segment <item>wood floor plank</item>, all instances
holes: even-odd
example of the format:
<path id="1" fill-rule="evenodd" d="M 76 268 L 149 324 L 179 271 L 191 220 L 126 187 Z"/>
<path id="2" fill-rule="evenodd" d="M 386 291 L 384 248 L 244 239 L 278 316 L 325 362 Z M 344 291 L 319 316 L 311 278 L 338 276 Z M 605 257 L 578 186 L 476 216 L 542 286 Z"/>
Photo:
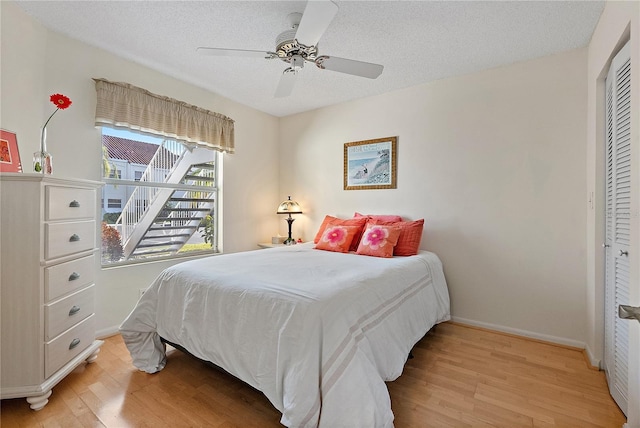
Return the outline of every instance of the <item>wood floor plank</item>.
<path id="1" fill-rule="evenodd" d="M 530 417 L 517 412 L 477 400 L 474 400 L 474 413 L 491 425 L 503 427 L 533 427 L 533 419 Z"/>
<path id="2" fill-rule="evenodd" d="M 403 373 L 397 380 L 388 383 L 397 428 L 493 427 L 620 428 L 626 420 L 608 393 L 604 373 L 590 368 L 579 350 L 451 323 L 443 323 L 417 343 L 413 351 L 415 358 L 408 360 Z M 262 428 L 279 427 L 280 414 L 263 394 L 224 372 L 217 370 L 178 350 L 168 347 L 166 368 L 155 375 L 136 370 L 120 335 L 107 338 L 95 363 L 79 366 L 54 388 L 49 404 L 39 412 L 31 411 L 25 399 L 1 400 L 0 424 L 3 428 L 62 427 L 120 428 L 167 427 Z"/>

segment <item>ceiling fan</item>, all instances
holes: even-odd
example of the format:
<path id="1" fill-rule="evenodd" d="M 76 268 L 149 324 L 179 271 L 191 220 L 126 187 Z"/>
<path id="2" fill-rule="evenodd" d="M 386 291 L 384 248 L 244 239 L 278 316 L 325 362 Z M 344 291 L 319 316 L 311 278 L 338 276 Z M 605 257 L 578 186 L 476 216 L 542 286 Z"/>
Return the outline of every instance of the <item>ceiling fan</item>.
<path id="1" fill-rule="evenodd" d="M 206 47 L 198 47 L 197 51 L 202 54 L 213 56 L 228 56 L 251 57 L 270 59 L 279 59 L 291 65 L 284 70 L 275 93 L 275 97 L 286 97 L 292 93 L 298 72 L 303 68 L 306 61 L 315 63 L 318 68 L 374 79 L 382 73 L 384 67 L 382 65 L 325 55 L 318 55 L 317 44 L 335 16 L 338 10 L 338 6 L 330 0 L 308 0 L 303 14 L 297 13 L 290 13 L 287 18 L 292 28 L 277 35 L 275 52 L 265 51 Z"/>

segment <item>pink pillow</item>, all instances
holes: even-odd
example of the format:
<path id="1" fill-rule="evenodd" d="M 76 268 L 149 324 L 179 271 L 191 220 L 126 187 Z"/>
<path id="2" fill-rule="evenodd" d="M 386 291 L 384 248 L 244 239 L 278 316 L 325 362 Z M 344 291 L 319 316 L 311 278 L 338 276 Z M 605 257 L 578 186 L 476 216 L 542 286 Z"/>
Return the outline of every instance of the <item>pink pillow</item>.
<path id="1" fill-rule="evenodd" d="M 400 233 L 400 229 L 393 226 L 379 225 L 368 223 L 364 232 L 357 250 L 357 254 L 364 255 L 388 258 L 393 257 L 394 247 L 398 240 Z"/>
<path id="2" fill-rule="evenodd" d="M 338 252 L 347 253 L 356 233 L 359 233 L 360 229 L 358 226 L 347 226 L 333 223 L 329 223 L 322 234 L 315 248 L 317 249 Z"/>
<path id="3" fill-rule="evenodd" d="M 335 220 L 339 220 L 335 217 L 331 217 L 333 216 L 326 215 L 322 222 L 320 227 L 317 232 L 315 237 L 314 238 L 314 243 L 318 244 L 318 242 L 321 237 L 324 230 L 330 221 Z"/>
<path id="4" fill-rule="evenodd" d="M 379 220 L 371 220 L 371 223 L 392 226 L 400 229 L 400 234 L 393 255 L 396 256 L 407 256 L 416 255 L 419 251 L 424 225 L 424 219 L 413 221 L 391 222 Z"/>
<path id="5" fill-rule="evenodd" d="M 355 212 L 354 217 L 355 218 L 365 217 L 369 219 L 385 221 L 398 222 L 403 220 L 401 216 L 395 215 L 364 215 L 357 212 Z"/>
<path id="6" fill-rule="evenodd" d="M 341 219 L 331 216 L 327 215 L 323 221 L 314 239 L 314 243 L 318 243 L 325 229 L 328 225 L 330 223 L 347 226 L 357 226 L 358 228 L 352 242 L 349 251 L 356 251 L 359 243 L 362 232 L 367 221 L 366 217 L 359 218 L 345 219 Z"/>

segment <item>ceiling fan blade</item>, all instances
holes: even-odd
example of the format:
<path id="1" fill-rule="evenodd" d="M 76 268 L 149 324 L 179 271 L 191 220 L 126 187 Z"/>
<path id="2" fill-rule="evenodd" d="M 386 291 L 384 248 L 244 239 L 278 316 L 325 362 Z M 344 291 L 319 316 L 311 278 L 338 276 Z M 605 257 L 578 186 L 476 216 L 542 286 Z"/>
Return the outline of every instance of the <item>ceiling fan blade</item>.
<path id="1" fill-rule="evenodd" d="M 292 92 L 296 81 L 296 72 L 290 69 L 286 69 L 283 73 L 281 77 L 277 88 L 275 94 L 275 98 L 280 98 L 289 96 Z"/>
<path id="2" fill-rule="evenodd" d="M 267 58 L 271 58 L 274 54 L 269 52 L 263 51 L 253 50 L 231 49 L 221 48 L 201 47 L 196 48 L 198 53 L 209 56 L 221 56 L 244 57 Z"/>
<path id="3" fill-rule="evenodd" d="M 338 10 L 338 6 L 330 0 L 309 0 L 306 6 L 296 33 L 295 38 L 301 43 L 307 46 L 315 46 L 318 42 L 334 18 Z"/>
<path id="4" fill-rule="evenodd" d="M 317 58 L 316 65 L 320 68 L 353 75 L 374 79 L 378 77 L 382 73 L 384 66 L 377 64 L 329 56 L 322 56 Z"/>

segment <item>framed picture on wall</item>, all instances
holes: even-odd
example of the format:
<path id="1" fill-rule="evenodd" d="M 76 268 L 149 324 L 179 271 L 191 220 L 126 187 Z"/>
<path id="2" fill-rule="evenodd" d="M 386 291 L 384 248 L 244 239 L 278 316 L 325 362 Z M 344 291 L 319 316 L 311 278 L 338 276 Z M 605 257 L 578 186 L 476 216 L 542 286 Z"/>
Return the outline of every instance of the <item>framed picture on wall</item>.
<path id="1" fill-rule="evenodd" d="M 396 189 L 397 164 L 396 160 L 397 136 L 377 139 L 346 143 L 344 145 L 344 190 L 385 189 Z"/>
<path id="2" fill-rule="evenodd" d="M 16 134 L 2 129 L 0 132 L 0 172 L 22 172 L 22 170 L 18 148 Z"/>

